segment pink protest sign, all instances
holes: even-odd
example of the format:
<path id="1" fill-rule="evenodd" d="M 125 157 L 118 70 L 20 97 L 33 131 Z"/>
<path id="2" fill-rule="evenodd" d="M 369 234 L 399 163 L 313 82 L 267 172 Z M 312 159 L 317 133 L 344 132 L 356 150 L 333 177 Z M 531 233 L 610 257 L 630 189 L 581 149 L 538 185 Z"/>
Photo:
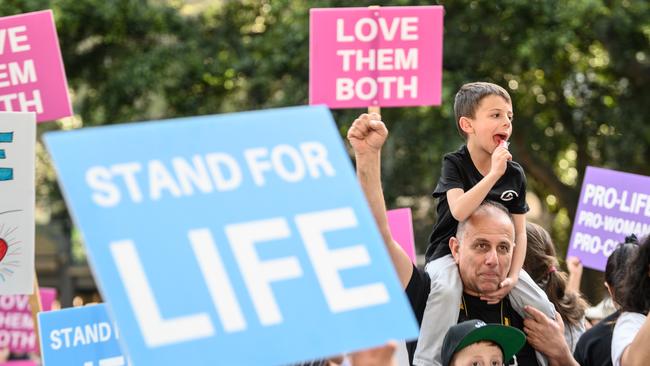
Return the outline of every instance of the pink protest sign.
<path id="1" fill-rule="evenodd" d="M 443 23 L 443 6 L 416 6 L 408 7 L 310 9 L 310 104 L 325 104 L 332 108 L 346 108 L 376 106 L 387 107 L 429 105 L 439 105 L 441 101 Z"/>
<path id="2" fill-rule="evenodd" d="M 17 360 L 15 361 L 7 361 L 3 363 L 0 363 L 0 366 L 37 366 L 37 365 L 34 361 L 28 360 Z"/>
<path id="3" fill-rule="evenodd" d="M 29 295 L 0 295 L 0 348 L 8 348 L 13 352 L 32 352 L 37 351 L 36 344 L 36 337 L 31 311 L 29 304 Z M 40 292 L 43 311 L 49 311 L 56 296 L 56 290 L 52 288 L 41 288 Z"/>
<path id="4" fill-rule="evenodd" d="M 57 292 L 55 288 L 47 288 L 43 287 L 39 289 L 41 299 L 42 311 L 48 311 L 52 309 L 52 305 L 54 301 L 56 298 Z"/>
<path id="5" fill-rule="evenodd" d="M 38 122 L 48 121 L 72 115 L 65 74 L 52 12 L 51 10 L 36 12 L 0 18 L 0 111 L 9 111 L 36 112 Z"/>
<path id="6" fill-rule="evenodd" d="M 414 239 L 412 221 L 412 217 L 410 208 L 403 208 L 399 209 L 387 210 L 389 228 L 393 237 L 405 251 L 413 263 L 416 263 Z"/>

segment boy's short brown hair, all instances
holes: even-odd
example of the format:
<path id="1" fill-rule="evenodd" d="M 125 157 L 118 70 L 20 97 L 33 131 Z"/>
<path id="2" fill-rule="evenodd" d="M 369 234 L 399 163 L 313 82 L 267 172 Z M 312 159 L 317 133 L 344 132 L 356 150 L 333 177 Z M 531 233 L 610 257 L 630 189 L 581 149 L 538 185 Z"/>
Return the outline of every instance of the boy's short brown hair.
<path id="1" fill-rule="evenodd" d="M 454 109 L 457 127 L 458 130 L 461 136 L 466 139 L 467 135 L 461 128 L 459 122 L 461 117 L 467 117 L 474 118 L 476 110 L 480 102 L 484 97 L 492 95 L 501 96 L 510 103 L 512 103 L 509 93 L 502 86 L 487 82 L 471 82 L 463 85 L 456 94 L 454 104 Z"/>

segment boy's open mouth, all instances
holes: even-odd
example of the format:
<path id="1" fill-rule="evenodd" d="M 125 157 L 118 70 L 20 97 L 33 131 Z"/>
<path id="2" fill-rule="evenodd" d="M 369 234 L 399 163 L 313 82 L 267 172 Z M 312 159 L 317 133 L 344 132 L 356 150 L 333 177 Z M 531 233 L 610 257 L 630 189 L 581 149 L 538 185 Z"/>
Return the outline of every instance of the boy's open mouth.
<path id="1" fill-rule="evenodd" d="M 503 141 L 507 142 L 507 138 L 508 138 L 507 134 L 497 134 L 493 136 L 493 139 L 497 146 L 501 144 L 502 140 Z"/>

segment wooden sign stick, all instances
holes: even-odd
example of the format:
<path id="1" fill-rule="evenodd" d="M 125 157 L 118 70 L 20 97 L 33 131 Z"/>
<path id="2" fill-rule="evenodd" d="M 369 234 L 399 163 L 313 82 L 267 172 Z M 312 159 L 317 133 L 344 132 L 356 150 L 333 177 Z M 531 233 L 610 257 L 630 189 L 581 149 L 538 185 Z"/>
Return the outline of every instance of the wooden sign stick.
<path id="1" fill-rule="evenodd" d="M 368 109 L 368 114 L 375 113 L 376 113 L 379 115 L 381 114 L 381 110 L 380 106 L 369 106 Z M 377 10 L 380 8 L 380 5 L 373 5 L 369 6 L 370 9 Z"/>
<path id="2" fill-rule="evenodd" d="M 39 287 L 38 280 L 36 272 L 34 272 L 34 293 L 29 296 L 29 303 L 31 310 L 32 318 L 34 326 L 34 330 L 36 338 L 36 350 L 39 355 L 41 353 L 40 346 L 40 341 L 38 319 L 38 313 L 42 311 L 42 306 Z"/>

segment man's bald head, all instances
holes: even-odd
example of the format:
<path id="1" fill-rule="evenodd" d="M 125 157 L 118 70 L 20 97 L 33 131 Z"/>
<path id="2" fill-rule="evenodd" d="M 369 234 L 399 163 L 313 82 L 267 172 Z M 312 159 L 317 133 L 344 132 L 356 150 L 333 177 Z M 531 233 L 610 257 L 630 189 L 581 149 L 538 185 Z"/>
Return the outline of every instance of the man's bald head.
<path id="1" fill-rule="evenodd" d="M 457 228 L 457 232 L 455 236 L 460 239 L 462 237 L 467 225 L 471 225 L 472 220 L 481 220 L 486 216 L 499 215 L 507 217 L 512 224 L 514 233 L 514 221 L 512 216 L 505 206 L 499 203 L 488 200 L 484 200 L 479 206 L 467 219 L 459 223 Z"/>

